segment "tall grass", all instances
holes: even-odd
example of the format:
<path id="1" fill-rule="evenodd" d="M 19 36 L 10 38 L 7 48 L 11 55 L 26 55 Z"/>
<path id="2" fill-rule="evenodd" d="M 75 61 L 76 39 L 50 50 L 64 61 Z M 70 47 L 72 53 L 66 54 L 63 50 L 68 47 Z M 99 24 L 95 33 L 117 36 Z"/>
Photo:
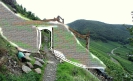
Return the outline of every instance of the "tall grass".
<path id="1" fill-rule="evenodd" d="M 98 79 L 89 72 L 81 68 L 75 66 L 65 62 L 60 64 L 59 63 L 57 70 L 57 80 L 55 81 L 100 81 Z"/>

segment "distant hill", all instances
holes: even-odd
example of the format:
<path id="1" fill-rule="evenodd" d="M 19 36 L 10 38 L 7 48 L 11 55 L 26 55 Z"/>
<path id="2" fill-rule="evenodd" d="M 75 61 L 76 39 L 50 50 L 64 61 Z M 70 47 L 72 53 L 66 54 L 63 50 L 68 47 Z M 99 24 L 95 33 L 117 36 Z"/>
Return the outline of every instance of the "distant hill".
<path id="1" fill-rule="evenodd" d="M 80 19 L 81 20 L 77 20 L 73 22 L 68 24 L 68 26 L 69 26 L 77 31 L 82 34 L 85 34 L 90 31 L 90 35 L 92 39 L 96 40 L 100 40 L 106 42 L 109 40 L 112 41 L 116 42 L 120 42 L 124 44 L 128 43 L 128 39 L 130 36 L 130 35 L 127 29 L 124 25 L 120 24 L 109 24 L 97 21 L 88 20 Z M 127 25 L 127 27 L 131 27 L 131 25 Z"/>

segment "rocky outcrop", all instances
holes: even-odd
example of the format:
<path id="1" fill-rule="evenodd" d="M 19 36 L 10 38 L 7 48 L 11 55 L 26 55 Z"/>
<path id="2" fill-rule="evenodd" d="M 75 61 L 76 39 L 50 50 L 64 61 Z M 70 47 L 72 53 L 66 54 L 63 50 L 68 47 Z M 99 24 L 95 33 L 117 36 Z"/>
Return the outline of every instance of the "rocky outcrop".
<path id="1" fill-rule="evenodd" d="M 33 70 L 39 74 L 41 74 L 41 69 L 39 69 L 43 67 L 42 63 L 40 63 L 40 62 L 36 60 L 34 64 L 34 66 L 29 62 L 24 63 L 27 65 L 22 65 L 22 68 L 23 72 L 27 73 Z M 37 58 L 40 60 L 43 60 L 41 59 Z M 44 65 L 44 60 L 43 63 Z M 34 68 L 35 68 L 35 69 L 34 70 Z"/>
<path id="2" fill-rule="evenodd" d="M 30 53 L 28 53 L 24 52 L 25 56 L 24 57 L 26 58 L 27 62 L 23 62 L 22 68 L 23 72 L 27 73 L 31 71 L 35 71 L 36 73 L 41 74 L 41 68 L 42 68 L 44 63 L 46 63 L 42 60 L 44 59 L 39 57 L 40 56 L 37 56 L 42 54 L 37 54 L 39 55 L 35 56 Z M 33 55 L 31 56 L 35 58 L 32 58 L 31 59 L 30 55 Z"/>

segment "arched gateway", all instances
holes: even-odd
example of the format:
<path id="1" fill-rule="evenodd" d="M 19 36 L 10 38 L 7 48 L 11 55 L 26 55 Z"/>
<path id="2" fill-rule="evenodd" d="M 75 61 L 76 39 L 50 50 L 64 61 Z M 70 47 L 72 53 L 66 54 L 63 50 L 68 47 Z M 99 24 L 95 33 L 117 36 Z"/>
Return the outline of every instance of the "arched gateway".
<path id="1" fill-rule="evenodd" d="M 46 44 L 50 50 L 51 49 L 53 48 L 53 42 L 52 44 L 53 40 L 53 30 L 52 32 L 53 28 L 52 26 L 45 27 L 41 26 L 43 27 L 37 27 L 37 38 L 38 36 L 37 40 L 37 42 L 38 40 L 37 45 L 39 49 L 43 49 L 43 48 Z"/>

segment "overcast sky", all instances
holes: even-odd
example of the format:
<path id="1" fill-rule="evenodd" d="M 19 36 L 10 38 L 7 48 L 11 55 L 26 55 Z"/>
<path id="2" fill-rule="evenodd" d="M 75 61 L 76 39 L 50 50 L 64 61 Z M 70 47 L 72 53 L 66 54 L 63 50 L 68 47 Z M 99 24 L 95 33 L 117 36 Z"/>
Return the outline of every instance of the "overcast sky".
<path id="1" fill-rule="evenodd" d="M 94 20 L 101 21 L 106 23 L 117 24 L 133 24 L 132 20 L 131 11 L 133 11 L 133 0 L 16 0 L 17 2 L 18 3 L 27 9 L 27 10 L 32 12 L 40 18 L 42 19 L 47 18 L 45 19 L 50 19 L 58 16 L 59 14 L 65 20 L 65 24 L 72 22 L 78 19 Z"/>

